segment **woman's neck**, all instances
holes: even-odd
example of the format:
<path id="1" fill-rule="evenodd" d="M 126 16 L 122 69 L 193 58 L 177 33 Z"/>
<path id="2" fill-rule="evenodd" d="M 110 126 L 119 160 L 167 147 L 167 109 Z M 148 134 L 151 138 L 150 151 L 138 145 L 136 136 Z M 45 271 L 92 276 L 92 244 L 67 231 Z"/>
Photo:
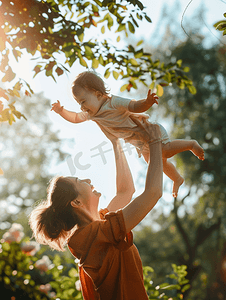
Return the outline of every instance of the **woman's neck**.
<path id="1" fill-rule="evenodd" d="M 91 211 L 84 209 L 86 210 L 81 210 L 78 212 L 77 210 L 77 214 L 79 214 L 80 223 L 78 227 L 84 227 L 88 225 L 94 221 L 99 220 L 100 220 L 99 212 L 97 211 Z"/>

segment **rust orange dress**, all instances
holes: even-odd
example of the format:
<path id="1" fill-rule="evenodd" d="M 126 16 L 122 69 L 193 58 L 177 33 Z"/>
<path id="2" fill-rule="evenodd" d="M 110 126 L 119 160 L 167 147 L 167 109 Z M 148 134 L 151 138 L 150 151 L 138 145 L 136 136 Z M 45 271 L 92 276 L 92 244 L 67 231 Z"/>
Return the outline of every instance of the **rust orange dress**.
<path id="1" fill-rule="evenodd" d="M 75 231 L 68 243 L 68 248 L 75 257 L 80 260 L 79 265 L 79 275 L 81 283 L 83 296 L 84 300 L 148 300 L 148 296 L 145 290 L 143 279 L 142 263 L 137 249 L 133 243 L 133 237 L 132 232 L 126 234 L 125 225 L 122 210 L 116 212 L 112 212 L 105 214 L 100 214 L 103 218 L 103 220 L 94 221 L 88 225 Z"/>

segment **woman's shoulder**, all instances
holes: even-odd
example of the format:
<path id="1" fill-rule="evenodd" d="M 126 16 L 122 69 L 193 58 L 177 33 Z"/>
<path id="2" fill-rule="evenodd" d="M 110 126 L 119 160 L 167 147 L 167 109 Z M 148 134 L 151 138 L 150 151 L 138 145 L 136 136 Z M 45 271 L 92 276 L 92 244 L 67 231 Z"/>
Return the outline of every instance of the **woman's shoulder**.
<path id="1" fill-rule="evenodd" d="M 68 246 L 70 250 L 74 256 L 80 259 L 84 254 L 84 253 L 88 253 L 91 246 L 98 235 L 99 225 L 99 223 L 104 221 L 99 220 L 101 221 L 94 221 L 87 225 L 86 226 L 77 228 L 69 239 L 67 243 Z"/>

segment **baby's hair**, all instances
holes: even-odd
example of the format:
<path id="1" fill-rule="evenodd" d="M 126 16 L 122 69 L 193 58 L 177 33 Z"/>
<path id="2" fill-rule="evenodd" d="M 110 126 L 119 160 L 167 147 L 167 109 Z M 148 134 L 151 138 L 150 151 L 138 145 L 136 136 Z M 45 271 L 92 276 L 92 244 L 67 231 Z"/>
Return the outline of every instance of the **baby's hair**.
<path id="1" fill-rule="evenodd" d="M 99 75 L 92 71 L 86 71 L 81 73 L 76 77 L 76 78 L 72 84 L 72 92 L 74 97 L 76 98 L 76 90 L 79 88 L 87 89 L 91 91 L 95 91 L 99 92 L 103 95 L 108 95 L 109 93 L 109 89 L 106 88 L 105 83 Z"/>
<path id="2" fill-rule="evenodd" d="M 77 198 L 79 194 L 76 190 L 70 179 L 66 178 L 62 176 L 57 176 L 51 180 L 47 189 L 47 200 L 42 201 L 31 213 L 29 217 L 29 223 L 32 230 L 34 238 L 41 244 L 47 244 L 52 248 L 60 251 L 64 251 L 64 247 L 68 239 L 71 235 L 76 225 L 79 225 L 79 219 L 77 215 L 73 209 L 70 202 Z"/>

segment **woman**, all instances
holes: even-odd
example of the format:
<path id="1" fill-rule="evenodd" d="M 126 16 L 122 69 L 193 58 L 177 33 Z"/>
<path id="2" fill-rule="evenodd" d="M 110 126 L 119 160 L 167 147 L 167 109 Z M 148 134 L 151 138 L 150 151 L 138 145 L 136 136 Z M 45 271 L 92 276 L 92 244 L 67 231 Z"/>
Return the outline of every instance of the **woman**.
<path id="1" fill-rule="evenodd" d="M 63 251 L 66 242 L 70 251 L 79 261 L 79 272 L 84 300 L 147 300 L 148 296 L 144 288 L 141 259 L 133 241 L 131 230 L 150 212 L 162 194 L 162 160 L 160 132 L 159 126 L 146 124 L 145 129 L 151 137 L 149 145 L 151 159 L 148 166 L 145 189 L 142 194 L 131 201 L 134 190 L 133 180 L 124 154 L 118 140 L 106 133 L 107 137 L 111 139 L 115 155 L 116 165 L 116 184 L 117 190 L 116 195 L 111 201 L 106 209 L 98 212 L 99 199 L 101 194 L 94 189 L 89 179 L 81 180 L 71 177 L 57 177 L 52 180 L 49 186 L 47 200 L 34 209 L 30 216 L 29 221 L 35 237 L 39 243 L 47 244 L 53 248 Z"/>

